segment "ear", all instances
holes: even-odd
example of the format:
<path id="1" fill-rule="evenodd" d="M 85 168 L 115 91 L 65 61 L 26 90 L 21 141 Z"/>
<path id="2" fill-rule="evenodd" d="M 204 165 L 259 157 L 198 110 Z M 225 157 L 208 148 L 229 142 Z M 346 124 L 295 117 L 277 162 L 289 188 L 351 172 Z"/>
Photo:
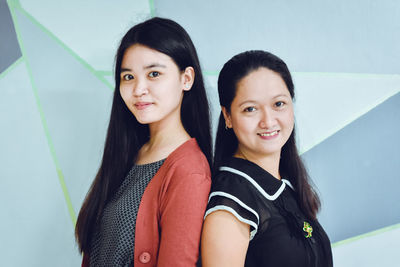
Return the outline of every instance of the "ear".
<path id="1" fill-rule="evenodd" d="M 228 128 L 232 128 L 232 126 L 231 117 L 229 113 L 225 107 L 221 106 L 221 108 L 225 121 L 225 127 Z"/>
<path id="2" fill-rule="evenodd" d="M 187 66 L 183 73 L 183 77 L 182 81 L 183 89 L 184 91 L 188 91 L 191 89 L 194 82 L 195 76 L 195 72 L 193 67 L 189 66 L 188 68 Z"/>

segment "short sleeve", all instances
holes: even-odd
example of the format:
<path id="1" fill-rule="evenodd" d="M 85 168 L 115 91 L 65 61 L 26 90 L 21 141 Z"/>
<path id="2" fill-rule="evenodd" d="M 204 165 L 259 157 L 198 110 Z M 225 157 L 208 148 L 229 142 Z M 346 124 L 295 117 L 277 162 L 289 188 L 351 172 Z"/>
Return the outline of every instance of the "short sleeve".
<path id="1" fill-rule="evenodd" d="M 250 239 L 251 241 L 259 229 L 260 219 L 259 213 L 257 210 L 257 198 L 253 186 L 247 181 L 239 176 L 225 172 L 221 172 L 217 176 L 213 178 L 211 191 L 204 219 L 213 212 L 221 210 L 229 212 L 240 221 L 249 225 L 250 227 Z"/>

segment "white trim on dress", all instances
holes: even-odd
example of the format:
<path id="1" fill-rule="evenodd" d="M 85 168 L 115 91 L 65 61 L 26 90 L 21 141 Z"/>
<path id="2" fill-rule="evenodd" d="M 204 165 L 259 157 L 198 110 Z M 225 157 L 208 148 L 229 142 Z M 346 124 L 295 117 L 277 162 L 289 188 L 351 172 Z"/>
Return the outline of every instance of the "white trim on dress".
<path id="1" fill-rule="evenodd" d="M 253 221 L 249 220 L 246 219 L 240 216 L 235 210 L 230 207 L 223 205 L 218 205 L 206 211 L 204 218 L 204 219 L 211 213 L 215 211 L 222 210 L 224 210 L 230 213 L 235 216 L 238 220 L 251 226 L 255 229 L 254 230 L 250 232 L 250 242 L 254 237 L 257 232 L 258 228 L 258 227 Z"/>
<path id="2" fill-rule="evenodd" d="M 222 196 L 228 198 L 232 200 L 238 204 L 242 207 L 255 215 L 257 219 L 257 225 L 259 225 L 259 216 L 257 212 L 247 205 L 241 201 L 241 200 L 234 196 L 225 192 L 219 191 L 214 191 L 216 192 L 212 192 L 209 197 L 209 202 L 211 198 L 215 196 Z"/>
<path id="3" fill-rule="evenodd" d="M 272 201 L 277 199 L 284 190 L 287 183 L 286 182 L 282 182 L 282 184 L 276 192 L 272 195 L 270 195 L 264 191 L 260 185 L 251 177 L 245 173 L 238 170 L 230 167 L 223 166 L 218 169 L 222 171 L 227 171 L 241 176 L 247 180 L 267 199 Z M 288 180 L 289 184 L 291 183 Z"/>
<path id="4" fill-rule="evenodd" d="M 282 182 L 286 183 L 293 191 L 294 189 L 294 188 L 290 181 L 285 179 L 282 179 Z"/>

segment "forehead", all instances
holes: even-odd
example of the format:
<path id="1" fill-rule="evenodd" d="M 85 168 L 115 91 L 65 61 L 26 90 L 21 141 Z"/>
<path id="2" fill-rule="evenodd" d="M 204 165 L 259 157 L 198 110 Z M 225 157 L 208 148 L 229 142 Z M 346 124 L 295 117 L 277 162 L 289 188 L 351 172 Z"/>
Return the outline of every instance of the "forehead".
<path id="1" fill-rule="evenodd" d="M 275 97 L 279 95 L 285 95 L 290 97 L 289 91 L 284 81 L 281 76 L 277 73 L 273 71 L 263 67 L 258 69 L 251 72 L 239 81 L 237 84 L 235 100 L 240 101 L 250 98 L 257 100 L 263 100 Z"/>
<path id="2" fill-rule="evenodd" d="M 175 65 L 174 61 L 167 55 L 156 50 L 140 44 L 135 44 L 127 48 L 123 56 L 121 67 L 123 68 L 135 66 L 139 66 L 141 67 L 157 63 L 165 65 Z"/>

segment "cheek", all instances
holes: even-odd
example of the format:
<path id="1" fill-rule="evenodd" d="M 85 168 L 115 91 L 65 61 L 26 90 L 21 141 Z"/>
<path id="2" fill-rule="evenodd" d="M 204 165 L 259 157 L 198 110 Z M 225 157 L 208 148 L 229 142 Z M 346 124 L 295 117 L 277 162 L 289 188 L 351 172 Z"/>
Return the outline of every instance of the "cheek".
<path id="1" fill-rule="evenodd" d="M 294 127 L 294 115 L 293 110 L 290 110 L 286 115 L 284 119 L 286 127 L 290 130 L 291 133 Z"/>
<path id="2" fill-rule="evenodd" d="M 161 100 L 174 102 L 179 101 L 181 97 L 183 94 L 183 90 L 178 82 L 174 80 L 170 80 L 153 86 L 153 90 L 151 90 L 152 97 L 156 97 Z"/>
<path id="3" fill-rule="evenodd" d="M 254 133 L 254 128 L 257 128 L 257 123 L 253 122 L 254 121 L 250 118 L 238 117 L 232 117 L 232 124 L 234 128 L 234 130 L 237 136 L 244 136 L 252 133 L 253 131 Z"/>
<path id="4" fill-rule="evenodd" d="M 121 86 L 120 87 L 119 91 L 122 99 L 126 104 L 127 102 L 128 100 L 129 102 L 130 96 L 131 95 L 129 90 L 125 87 Z"/>

